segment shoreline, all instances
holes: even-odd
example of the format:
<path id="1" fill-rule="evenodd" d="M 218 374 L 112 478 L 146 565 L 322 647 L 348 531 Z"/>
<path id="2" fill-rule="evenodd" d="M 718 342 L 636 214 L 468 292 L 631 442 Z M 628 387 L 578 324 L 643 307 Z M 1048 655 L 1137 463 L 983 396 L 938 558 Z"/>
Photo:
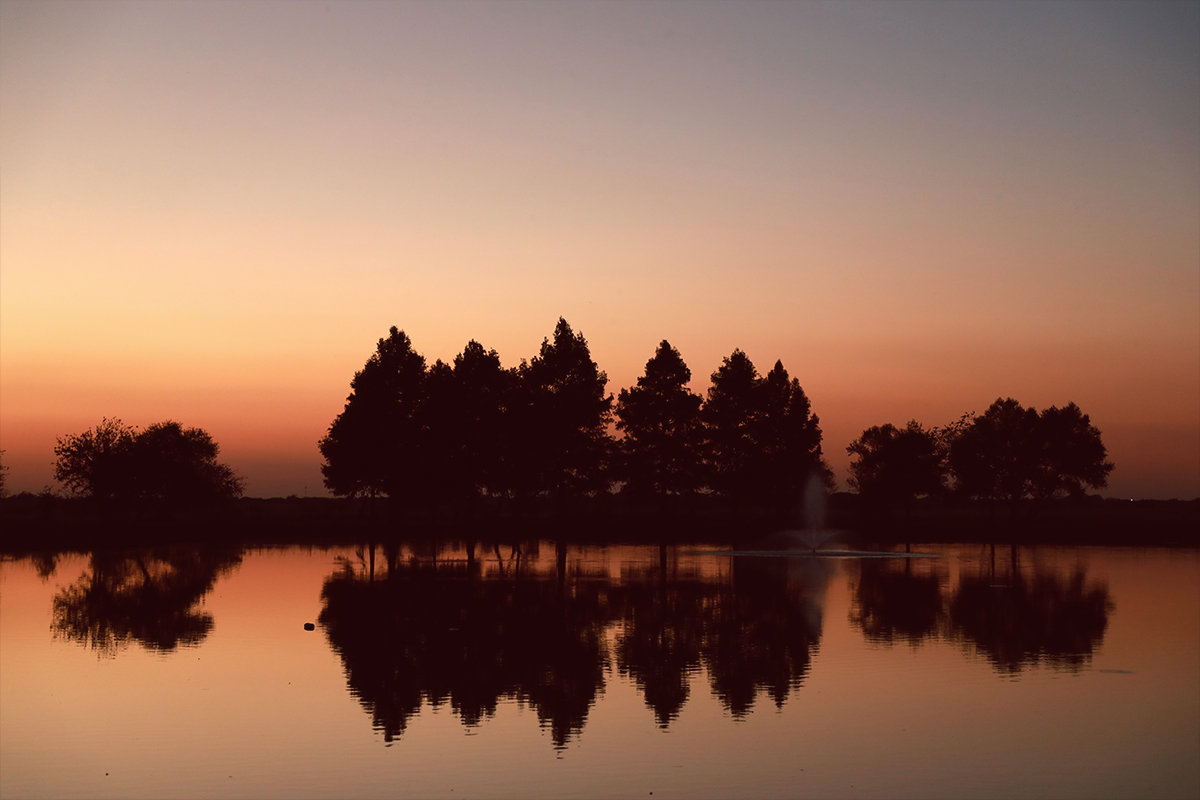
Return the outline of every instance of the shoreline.
<path id="1" fill-rule="evenodd" d="M 5 499 L 0 505 L 0 553 L 173 544 L 310 545 L 359 544 L 364 542 L 458 540 L 484 543 L 544 540 L 586 544 L 690 544 L 737 550 L 783 551 L 797 549 L 795 520 L 762 511 L 737 513 L 717 503 L 695 504 L 672 511 L 625 507 L 613 502 L 590 502 L 556 512 L 542 506 L 525 514 L 503 513 L 394 515 L 381 504 L 371 514 L 365 504 L 325 498 L 242 499 L 220 509 L 188 514 L 181 511 L 101 516 L 82 500 L 34 497 Z M 1200 501 L 1059 501 L 1025 517 L 1010 518 L 976 505 L 953 506 L 926 504 L 904 516 L 873 513 L 835 496 L 826 516 L 825 530 L 838 531 L 822 544 L 829 549 L 876 550 L 895 545 L 945 543 L 1200 547 Z"/>

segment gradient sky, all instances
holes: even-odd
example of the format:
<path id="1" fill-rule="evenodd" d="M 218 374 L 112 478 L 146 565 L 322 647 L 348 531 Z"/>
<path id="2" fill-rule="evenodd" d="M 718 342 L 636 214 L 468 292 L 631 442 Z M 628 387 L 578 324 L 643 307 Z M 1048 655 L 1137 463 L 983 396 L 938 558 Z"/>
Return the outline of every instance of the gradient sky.
<path id="1" fill-rule="evenodd" d="M 763 372 L 779 358 L 810 395 L 843 489 L 848 443 L 870 425 L 910 420 L 941 426 L 1004 395 L 1039 408 L 1076 401 L 1102 431 L 1116 467 L 1108 494 L 1135 497 L 1200 496 L 1200 3 L 642 3 L 36 2 L 0 1 L 0 440 L 12 492 L 51 485 L 54 439 L 114 416 L 139 426 L 170 418 L 210 431 L 253 495 L 323 494 L 316 443 L 344 403 L 350 379 L 392 324 L 404 329 L 428 360 L 451 359 L 474 337 L 512 366 L 534 354 L 561 314 L 586 337 L 614 392 L 634 383 L 663 337 L 679 348 L 701 393 L 721 359 L 740 346 Z"/>

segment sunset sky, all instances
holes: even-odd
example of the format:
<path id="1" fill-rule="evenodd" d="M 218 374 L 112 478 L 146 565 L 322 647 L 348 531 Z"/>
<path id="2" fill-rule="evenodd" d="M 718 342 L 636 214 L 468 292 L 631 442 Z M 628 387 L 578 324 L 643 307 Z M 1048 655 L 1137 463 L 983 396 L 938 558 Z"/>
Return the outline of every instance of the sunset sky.
<path id="1" fill-rule="evenodd" d="M 210 431 L 252 495 L 323 494 L 316 443 L 343 407 L 351 379 L 392 324 L 404 329 L 428 360 L 451 360 L 470 338 L 498 351 L 506 367 L 534 355 L 560 315 L 585 335 L 613 393 L 634 383 L 662 338 L 679 348 L 701 394 L 722 358 L 740 346 L 763 372 L 779 358 L 809 394 L 825 434 L 825 451 L 845 489 L 847 444 L 868 426 L 911 419 L 940 426 L 1007 395 L 1038 408 L 1076 401 L 1101 431 L 1115 465 L 1107 495 L 1155 498 L 1200 496 L 1200 3 L 763 3 L 61 2 L 0 1 L 0 441 L 10 492 L 51 487 L 54 439 L 114 416 L 138 427 L 169 418 Z"/>

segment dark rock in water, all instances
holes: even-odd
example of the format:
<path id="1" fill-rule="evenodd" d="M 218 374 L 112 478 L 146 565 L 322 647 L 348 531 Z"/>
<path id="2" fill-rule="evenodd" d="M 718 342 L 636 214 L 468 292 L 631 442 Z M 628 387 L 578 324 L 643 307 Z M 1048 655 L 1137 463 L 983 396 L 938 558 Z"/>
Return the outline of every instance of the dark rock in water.
<path id="1" fill-rule="evenodd" d="M 315 625 L 310 622 L 308 623 L 304 623 L 304 630 L 311 631 L 315 630 Z"/>

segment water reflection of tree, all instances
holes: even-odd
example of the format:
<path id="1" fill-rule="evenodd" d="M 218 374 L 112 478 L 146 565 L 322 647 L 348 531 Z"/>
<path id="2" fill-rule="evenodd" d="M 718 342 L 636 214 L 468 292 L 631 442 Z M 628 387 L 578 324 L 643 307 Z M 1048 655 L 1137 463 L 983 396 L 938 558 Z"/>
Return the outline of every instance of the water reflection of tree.
<path id="1" fill-rule="evenodd" d="M 1029 576 L 1015 565 L 1010 573 L 997 576 L 993 569 L 982 567 L 977 574 L 960 576 L 959 585 L 949 603 L 949 617 L 953 636 L 981 652 L 998 672 L 1015 675 L 1028 667 L 1045 664 L 1057 669 L 1077 671 L 1088 662 L 1103 640 L 1109 615 L 1114 607 L 1105 582 L 1089 579 L 1081 566 L 1066 574 L 1036 568 Z"/>
<path id="2" fill-rule="evenodd" d="M 61 591 L 52 601 L 52 631 L 55 636 L 78 642 L 104 655 L 114 655 L 131 641 L 155 651 L 171 651 L 178 647 L 196 645 L 205 638 L 213 626 L 212 616 L 199 607 L 201 600 L 212 588 L 218 577 L 232 570 L 241 560 L 241 549 L 169 547 L 139 552 L 97 552 L 90 555 L 88 571 L 74 583 Z"/>
<path id="3" fill-rule="evenodd" d="M 704 656 L 711 678 L 713 692 L 736 717 L 749 711 L 760 688 L 765 688 L 780 708 L 792 689 L 798 689 L 809 671 L 812 654 L 818 646 L 822 630 L 822 601 L 824 588 L 832 574 L 830 562 L 820 559 L 751 559 L 734 559 L 733 581 L 724 587 L 719 601 L 705 608 L 706 623 Z"/>
<path id="4" fill-rule="evenodd" d="M 717 588 L 713 582 L 701 580 L 697 574 L 667 576 L 665 554 L 660 567 L 628 571 L 624 577 L 621 595 L 624 621 L 623 630 L 616 642 L 615 652 L 617 668 L 637 685 L 660 727 L 666 728 L 677 715 L 689 696 L 691 677 L 699 671 L 704 637 L 704 621 L 699 611 L 714 601 Z"/>
<path id="5" fill-rule="evenodd" d="M 447 702 L 464 723 L 471 726 L 494 714 L 500 697 L 513 697 L 533 708 L 558 748 L 581 730 L 592 705 L 604 685 L 606 658 L 603 633 L 610 616 L 603 586 L 592 582 L 574 584 L 565 590 L 555 582 L 528 578 L 480 580 L 461 563 L 399 563 L 376 581 L 345 571 L 327 580 L 322 593 L 326 604 L 320 616 L 332 646 L 344 659 L 349 685 L 388 742 L 400 735 L 425 701 L 435 708 Z"/>
<path id="6" fill-rule="evenodd" d="M 943 559 L 922 559 L 917 565 L 912 558 L 858 559 L 858 574 L 852 581 L 852 604 L 849 617 L 851 623 L 860 628 L 869 641 L 890 645 L 902 640 L 914 646 L 929 637 L 936 637 L 944 626 L 946 617 L 943 588 L 947 581 L 946 564 Z"/>
<path id="7" fill-rule="evenodd" d="M 550 730 L 556 748 L 581 732 L 593 702 L 604 689 L 609 656 L 606 632 L 620 624 L 613 648 L 616 668 L 635 681 L 660 725 L 666 728 L 686 701 L 693 676 L 706 667 L 714 693 L 734 716 L 746 715 L 762 689 L 781 705 L 807 674 L 821 634 L 821 597 L 831 573 L 827 562 L 781 563 L 738 559 L 731 576 L 665 575 L 665 567 L 628 569 L 620 581 L 566 567 L 565 550 L 559 549 L 554 576 L 540 579 L 524 575 L 509 562 L 499 579 L 481 576 L 476 560 L 402 563 L 393 557 L 372 581 L 369 572 L 348 566 L 325 581 L 321 619 L 332 645 L 344 660 L 349 687 L 388 742 L 398 737 L 426 702 L 435 707 L 447 702 L 466 726 L 492 715 L 502 697 L 527 703 Z"/>

